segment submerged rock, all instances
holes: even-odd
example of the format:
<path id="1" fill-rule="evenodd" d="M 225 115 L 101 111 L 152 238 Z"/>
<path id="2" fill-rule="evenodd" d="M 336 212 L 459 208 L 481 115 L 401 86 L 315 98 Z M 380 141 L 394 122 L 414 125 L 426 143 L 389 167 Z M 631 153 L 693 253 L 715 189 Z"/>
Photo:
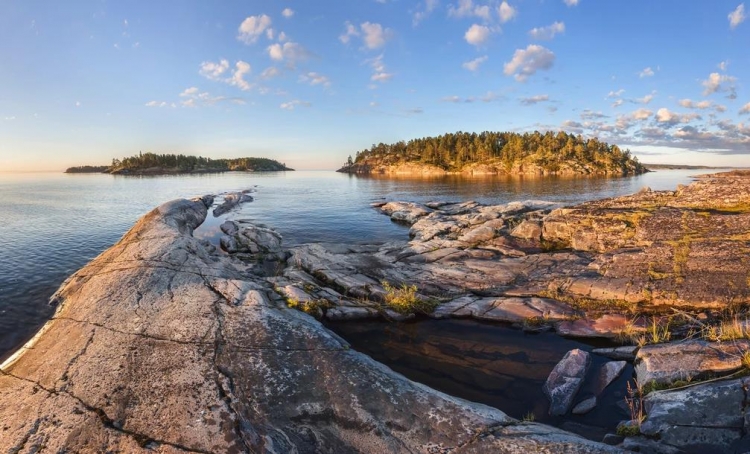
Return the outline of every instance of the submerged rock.
<path id="1" fill-rule="evenodd" d="M 207 204 L 198 199 L 169 202 L 146 215 L 117 243 L 68 279 L 54 297 L 59 303 L 56 314 L 31 341 L 0 366 L 0 452 L 197 452 L 551 452 L 616 453 L 615 449 L 544 425 L 513 420 L 497 409 L 454 398 L 408 380 L 366 356 L 356 352 L 310 316 L 287 308 L 266 281 L 256 276 L 251 267 L 228 256 L 212 253 L 190 234 L 207 216 Z"/>
<path id="2" fill-rule="evenodd" d="M 552 371 L 547 379 L 543 388 L 544 393 L 550 400 L 550 406 L 549 411 L 550 415 L 559 416 L 565 415 L 569 410 L 584 380 L 590 364 L 590 357 L 588 353 L 579 349 L 575 349 L 568 352 Z"/>

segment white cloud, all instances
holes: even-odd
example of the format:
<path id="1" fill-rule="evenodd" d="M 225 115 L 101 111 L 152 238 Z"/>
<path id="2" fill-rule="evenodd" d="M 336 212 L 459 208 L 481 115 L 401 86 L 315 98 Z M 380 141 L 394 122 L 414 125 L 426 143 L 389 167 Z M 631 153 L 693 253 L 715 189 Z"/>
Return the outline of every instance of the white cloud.
<path id="1" fill-rule="evenodd" d="M 423 8 L 421 8 L 414 12 L 413 17 L 413 25 L 415 26 L 419 24 L 423 20 L 429 16 L 437 7 L 439 4 L 439 0 L 425 0 Z"/>
<path id="2" fill-rule="evenodd" d="M 651 102 L 654 98 L 656 94 L 652 93 L 650 94 L 643 96 L 645 97 L 635 99 L 635 103 L 647 104 Z"/>
<path id="3" fill-rule="evenodd" d="M 187 97 L 196 95 L 199 93 L 199 89 L 196 87 L 192 87 L 185 89 L 179 96 L 183 97 Z"/>
<path id="4" fill-rule="evenodd" d="M 631 114 L 631 117 L 636 120 L 645 120 L 649 118 L 653 113 L 652 111 L 647 109 L 642 108 L 635 111 Z"/>
<path id="5" fill-rule="evenodd" d="M 553 39 L 555 35 L 560 33 L 564 33 L 565 29 L 565 26 L 563 22 L 555 22 L 549 26 L 543 27 L 535 28 L 529 31 L 529 35 L 532 39 L 539 40 L 549 40 Z"/>
<path id="6" fill-rule="evenodd" d="M 450 5 L 448 8 L 448 16 L 457 18 L 468 17 L 480 17 L 486 21 L 490 20 L 492 16 L 491 9 L 488 5 L 474 5 L 473 0 L 459 0 L 458 5 Z"/>
<path id="7" fill-rule="evenodd" d="M 366 22 L 361 24 L 361 30 L 363 34 L 363 39 L 367 48 L 372 49 L 376 49 L 385 45 L 387 37 L 390 35 L 390 30 L 382 28 L 382 24 Z"/>
<path id="8" fill-rule="evenodd" d="M 314 72 L 309 72 L 299 76 L 299 82 L 306 83 L 312 86 L 318 85 L 322 85 L 325 87 L 329 87 L 331 84 L 329 78 L 321 74 Z"/>
<path id="9" fill-rule="evenodd" d="M 212 96 L 207 92 L 202 92 L 196 87 L 190 87 L 182 92 L 179 96 L 186 99 L 179 103 L 184 107 L 194 108 L 203 105 L 213 105 L 222 102 L 229 102 L 242 105 L 247 104 L 243 98 L 219 96 Z M 173 102 L 170 107 L 177 107 Z"/>
<path id="10" fill-rule="evenodd" d="M 383 60 L 384 55 L 380 53 L 380 55 L 374 58 L 370 59 L 365 62 L 371 66 L 373 70 L 373 73 L 371 77 L 371 81 L 384 83 L 392 79 L 394 75 L 391 73 L 387 73 L 386 66 Z"/>
<path id="11" fill-rule="evenodd" d="M 727 68 L 729 64 L 729 62 L 728 60 L 720 62 L 717 66 L 722 71 L 726 71 Z"/>
<path id="12" fill-rule="evenodd" d="M 250 64 L 241 60 L 236 62 L 235 70 L 230 80 L 229 79 L 229 84 L 235 86 L 239 88 L 243 91 L 247 91 L 251 89 L 252 85 L 244 79 L 244 76 L 250 73 L 252 71 Z"/>
<path id="13" fill-rule="evenodd" d="M 488 60 L 488 56 L 486 55 L 477 58 L 473 60 L 466 62 L 462 63 L 462 67 L 470 71 L 477 71 L 480 65 Z"/>
<path id="14" fill-rule="evenodd" d="M 287 61 L 290 65 L 294 65 L 298 61 L 305 60 L 310 57 L 310 53 L 302 46 L 298 43 L 289 41 L 282 44 L 278 43 L 273 44 L 266 49 L 270 58 L 276 61 Z"/>
<path id="15" fill-rule="evenodd" d="M 252 44 L 256 42 L 261 35 L 269 29 L 272 22 L 271 18 L 264 14 L 262 15 L 247 17 L 241 24 L 238 30 L 238 34 L 237 39 L 247 44 Z"/>
<path id="16" fill-rule="evenodd" d="M 282 12 L 282 16 L 286 18 L 291 18 L 296 13 L 290 8 L 285 8 Z"/>
<path id="17" fill-rule="evenodd" d="M 222 59 L 217 63 L 209 62 L 205 62 L 201 63 L 200 67 L 199 74 L 211 80 L 219 80 L 224 73 L 229 69 L 229 63 L 227 59 Z"/>
<path id="18" fill-rule="evenodd" d="M 516 9 L 508 4 L 507 1 L 503 1 L 498 8 L 498 13 L 500 17 L 500 21 L 503 23 L 507 22 L 517 16 L 517 9 Z"/>
<path id="19" fill-rule="evenodd" d="M 747 102 L 739 111 L 739 113 L 740 115 L 745 114 L 750 114 L 750 102 Z"/>
<path id="20" fill-rule="evenodd" d="M 566 5 L 570 7 L 575 6 L 577 6 L 579 2 L 579 0 L 563 0 Z"/>
<path id="21" fill-rule="evenodd" d="M 523 98 L 520 99 L 520 102 L 525 105 L 533 105 L 538 103 L 547 101 L 549 100 L 549 96 L 545 94 L 543 95 L 536 95 L 531 97 Z"/>
<path id="22" fill-rule="evenodd" d="M 701 83 L 704 87 L 703 95 L 707 96 L 720 91 L 729 91 L 731 100 L 732 99 L 736 98 L 734 83 L 736 78 L 728 75 L 716 73 L 711 73 L 708 78 Z"/>
<path id="23" fill-rule="evenodd" d="M 742 23 L 746 19 L 744 3 L 743 4 L 738 5 L 736 9 L 729 14 L 728 13 L 728 17 L 730 25 L 730 29 L 734 29 Z"/>
<path id="24" fill-rule="evenodd" d="M 346 21 L 345 24 L 345 32 L 339 36 L 339 39 L 342 43 L 347 44 L 349 43 L 352 37 L 356 37 L 360 36 L 360 34 L 356 26 L 355 26 L 350 22 Z"/>
<path id="25" fill-rule="evenodd" d="M 12 121 L 16 120 L 16 116 L 7 116 L 3 118 L 5 121 Z"/>
<path id="26" fill-rule="evenodd" d="M 648 67 L 644 69 L 639 73 L 639 77 L 642 78 L 654 76 L 654 72 L 651 67 Z"/>
<path id="27" fill-rule="evenodd" d="M 261 74 L 261 78 L 266 79 L 270 79 L 278 76 L 281 75 L 281 71 L 276 67 L 271 66 L 265 69 Z"/>
<path id="28" fill-rule="evenodd" d="M 393 78 L 393 74 L 389 73 L 382 72 L 380 73 L 376 73 L 371 76 L 371 80 L 373 81 L 380 82 L 385 82 Z"/>
<path id="29" fill-rule="evenodd" d="M 305 101 L 297 100 L 291 100 L 293 101 L 286 102 L 281 104 L 280 107 L 282 109 L 291 111 L 293 110 L 298 106 L 306 107 L 310 107 L 311 103 Z"/>
<path id="30" fill-rule="evenodd" d="M 680 114 L 670 111 L 666 108 L 660 108 L 656 113 L 656 121 L 659 123 L 665 123 L 671 125 L 675 125 L 683 123 L 688 123 L 693 120 L 702 118 L 698 114 L 692 113 L 684 114 Z"/>
<path id="31" fill-rule="evenodd" d="M 167 107 L 169 104 L 165 101 L 150 101 L 145 104 L 146 107 L 156 107 L 160 108 L 163 107 Z"/>
<path id="32" fill-rule="evenodd" d="M 504 73 L 509 76 L 514 74 L 516 80 L 522 82 L 526 81 L 530 76 L 541 70 L 548 70 L 554 65 L 555 55 L 550 50 L 538 45 L 530 45 L 525 49 L 517 49 L 511 61 L 504 65 Z"/>
<path id="33" fill-rule="evenodd" d="M 625 102 L 621 99 L 618 99 L 614 101 L 611 106 L 614 108 L 616 108 L 622 105 Z"/>
<path id="34" fill-rule="evenodd" d="M 625 91 L 625 89 L 620 89 L 616 91 L 610 91 L 607 96 L 607 99 L 612 98 L 620 97 Z"/>
<path id="35" fill-rule="evenodd" d="M 365 22 L 360 25 L 359 29 L 353 24 L 348 21 L 345 24 L 345 32 L 339 36 L 339 40 L 344 44 L 348 44 L 353 37 L 361 37 L 365 45 L 369 49 L 377 49 L 384 46 L 386 42 L 393 34 L 392 30 L 385 28 L 380 24 L 376 23 Z"/>
<path id="36" fill-rule="evenodd" d="M 464 36 L 465 40 L 470 44 L 477 46 L 484 44 L 488 40 L 491 33 L 490 29 L 486 26 L 483 25 L 473 24 L 467 31 Z"/>
<path id="37" fill-rule="evenodd" d="M 725 107 L 720 105 L 714 104 L 712 101 L 706 100 L 698 102 L 695 102 L 689 99 L 683 99 L 679 101 L 680 105 L 686 108 L 706 110 L 704 109 L 714 108 L 719 111 L 724 111 Z"/>

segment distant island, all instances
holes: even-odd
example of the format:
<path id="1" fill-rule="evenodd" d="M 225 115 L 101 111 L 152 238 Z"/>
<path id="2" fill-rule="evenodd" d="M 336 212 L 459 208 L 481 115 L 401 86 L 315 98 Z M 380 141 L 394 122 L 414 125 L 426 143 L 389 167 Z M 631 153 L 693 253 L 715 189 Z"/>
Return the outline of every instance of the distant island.
<path id="1" fill-rule="evenodd" d="M 272 159 L 254 157 L 230 159 L 215 159 L 192 156 L 168 154 L 140 153 L 137 155 L 121 159 L 113 159 L 110 166 L 78 166 L 68 168 L 64 173 L 105 173 L 119 175 L 151 175 L 176 174 L 214 173 L 232 171 L 268 172 L 275 171 L 294 171 L 284 164 Z"/>
<path id="2" fill-rule="evenodd" d="M 563 132 L 535 132 L 531 133 L 497 132 L 468 133 L 460 132 L 387 144 L 381 143 L 357 153 L 355 159 L 350 156 L 346 163 L 338 172 L 358 174 L 393 174 L 416 175 L 468 174 L 587 175 L 635 175 L 650 171 L 626 150 L 592 138 L 587 139 Z"/>
<path id="3" fill-rule="evenodd" d="M 642 164 L 650 170 L 702 170 L 723 169 L 728 167 L 707 166 L 703 165 L 692 165 L 670 164 L 647 164 Z"/>

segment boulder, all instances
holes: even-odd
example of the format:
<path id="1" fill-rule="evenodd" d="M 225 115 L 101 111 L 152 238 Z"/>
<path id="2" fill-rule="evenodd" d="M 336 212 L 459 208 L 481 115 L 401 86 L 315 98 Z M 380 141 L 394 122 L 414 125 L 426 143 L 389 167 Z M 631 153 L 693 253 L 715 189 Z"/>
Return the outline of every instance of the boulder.
<path id="1" fill-rule="evenodd" d="M 595 387 L 594 391 L 597 396 L 602 393 L 604 389 L 620 376 L 627 365 L 627 361 L 611 361 L 606 363 L 600 368 L 595 380 Z"/>
<path id="2" fill-rule="evenodd" d="M 637 346 L 620 346 L 622 347 L 605 348 L 601 348 L 593 349 L 592 353 L 607 357 L 613 359 L 617 360 L 634 361 L 639 347 Z"/>
<path id="3" fill-rule="evenodd" d="M 554 368 L 547 379 L 543 388 L 544 393 L 550 399 L 550 405 L 549 414 L 555 416 L 565 415 L 569 410 L 584 380 L 590 364 L 590 355 L 585 351 L 578 349 L 573 349 L 567 353 L 563 358 Z"/>
<path id="4" fill-rule="evenodd" d="M 656 391 L 647 395 L 643 404 L 648 417 L 641 425 L 641 431 L 646 437 L 660 439 L 660 444 L 688 452 L 713 453 L 740 452 L 733 447 L 747 443 L 748 416 L 746 415 L 747 399 L 747 391 L 750 381 L 746 378 L 711 382 L 674 390 Z"/>
<path id="5" fill-rule="evenodd" d="M 701 340 L 688 341 L 649 345 L 642 347 L 638 352 L 635 362 L 635 372 L 641 386 L 654 381 L 657 384 L 668 385 L 679 381 L 688 382 L 692 380 L 730 374 L 739 370 L 743 367 L 742 359 L 744 353 L 750 350 L 750 340 L 739 340 L 731 342 L 709 342 Z"/>
<path id="6" fill-rule="evenodd" d="M 524 220 L 523 222 L 514 228 L 510 234 L 515 237 L 526 239 L 541 240 L 542 230 L 541 222 L 536 221 Z"/>

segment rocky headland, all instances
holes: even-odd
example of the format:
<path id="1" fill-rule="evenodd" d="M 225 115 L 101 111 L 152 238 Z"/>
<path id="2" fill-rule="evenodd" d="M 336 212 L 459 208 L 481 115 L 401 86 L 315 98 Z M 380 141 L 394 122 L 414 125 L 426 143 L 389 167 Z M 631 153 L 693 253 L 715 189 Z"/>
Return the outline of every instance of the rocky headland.
<path id="1" fill-rule="evenodd" d="M 634 195 L 564 207 L 535 200 L 488 207 L 474 202 L 379 203 L 372 206 L 395 221 L 410 226 L 410 240 L 377 245 L 309 244 L 286 249 L 275 230 L 242 221 L 225 221 L 220 245 L 229 255 L 192 236 L 212 206 L 212 197 L 167 203 L 142 218 L 123 239 L 66 281 L 53 299 L 58 311 L 37 336 L 0 367 L 0 450 L 11 452 L 66 451 L 257 452 L 535 452 L 745 452 L 749 446 L 747 406 L 750 325 L 744 311 L 750 299 L 750 171 L 705 176 L 672 192 L 645 189 Z M 629 362 L 635 365 L 635 379 L 626 394 L 632 417 L 599 443 L 542 424 L 515 420 L 496 409 L 454 398 L 413 382 L 354 350 L 316 320 L 411 319 L 420 317 L 476 319 L 513 325 L 529 331 L 552 330 L 563 336 L 610 339 L 623 346 L 589 351 L 573 350 L 560 359 L 541 390 L 550 400 L 550 414 L 586 413 L 597 405 L 597 394 L 611 385 Z M 579 395 L 591 367 L 591 355 L 612 358 L 596 371 L 592 395 Z M 250 200 L 240 192 L 224 199 L 230 205 Z"/>
<path id="2" fill-rule="evenodd" d="M 192 231 L 203 222 L 212 204 L 212 197 L 166 203 L 143 217 L 121 240 L 67 280 L 53 298 L 57 313 L 34 338 L 0 366 L 0 452 L 16 453 L 57 452 L 163 452 L 167 453 L 298 452 L 518 452 L 616 452 L 616 449 L 540 424 L 515 420 L 496 409 L 454 398 L 413 382 L 355 351 L 311 316 L 287 307 L 287 302 L 274 291 L 257 265 L 245 263 L 192 236 Z M 242 244 L 277 237 L 264 230 L 243 236 Z"/>

